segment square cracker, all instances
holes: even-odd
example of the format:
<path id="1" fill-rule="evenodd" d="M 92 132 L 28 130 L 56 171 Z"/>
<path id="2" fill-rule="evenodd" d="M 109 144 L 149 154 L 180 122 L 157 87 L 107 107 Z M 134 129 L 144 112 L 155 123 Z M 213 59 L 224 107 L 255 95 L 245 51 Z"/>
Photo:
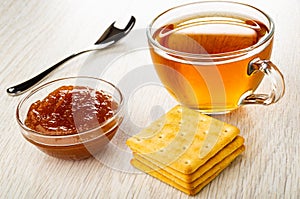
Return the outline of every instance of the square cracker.
<path id="1" fill-rule="evenodd" d="M 190 188 L 190 186 L 185 186 L 182 182 L 171 179 L 157 171 L 154 170 L 150 171 L 151 169 L 150 167 L 135 159 L 132 159 L 131 162 L 132 165 L 140 170 L 145 172 L 152 176 L 169 185 L 174 187 L 183 192 L 189 195 L 194 195 L 196 194 L 216 177 L 218 176 L 220 172 L 224 170 L 238 155 L 244 151 L 244 146 L 242 146 L 233 153 L 231 154 L 213 167 L 209 170 L 203 175 L 199 178 L 199 184 L 194 188 Z"/>
<path id="2" fill-rule="evenodd" d="M 173 176 L 175 182 L 176 181 L 179 180 L 189 185 L 194 186 L 197 184 L 197 179 L 210 169 L 215 165 L 231 154 L 243 145 L 244 141 L 244 140 L 241 136 L 237 136 L 232 142 L 227 145 L 220 151 L 214 156 L 208 160 L 205 164 L 201 166 L 194 172 L 188 175 L 182 173 L 167 166 L 161 167 L 160 168 L 159 164 L 151 160 L 146 159 L 143 155 L 136 153 L 133 154 L 135 159 L 150 167 L 151 169 L 150 171 L 145 171 L 149 173 L 152 169 L 166 176 L 171 175 L 170 180 Z"/>
<path id="3" fill-rule="evenodd" d="M 239 129 L 236 127 L 190 109 L 179 105 L 177 105 L 164 115 L 144 129 L 139 133 L 128 139 L 126 143 L 130 148 L 134 152 L 141 154 L 148 159 L 159 163 L 161 167 L 168 166 L 177 171 L 186 174 L 192 173 L 223 148 L 235 138 L 239 133 Z"/>
<path id="4" fill-rule="evenodd" d="M 242 145 L 237 149 L 227 156 L 222 160 L 214 165 L 209 165 L 207 166 L 208 163 L 204 164 L 203 167 L 209 167 L 209 169 L 207 170 L 199 176 L 195 180 L 191 182 L 187 182 L 176 176 L 176 173 L 170 173 L 170 172 L 163 169 L 156 170 L 157 168 L 151 163 L 142 161 L 145 160 L 138 157 L 134 157 L 134 159 L 135 159 L 141 163 L 141 164 L 146 165 L 149 170 L 142 170 L 147 173 L 155 172 L 159 173 L 170 180 L 178 184 L 186 189 L 194 189 L 196 188 L 202 183 L 213 173 L 214 173 L 219 170 L 218 164 L 219 165 L 220 165 L 224 162 L 231 160 L 232 161 L 236 157 L 243 151 L 245 147 Z M 189 177 L 190 173 L 185 176 Z"/>

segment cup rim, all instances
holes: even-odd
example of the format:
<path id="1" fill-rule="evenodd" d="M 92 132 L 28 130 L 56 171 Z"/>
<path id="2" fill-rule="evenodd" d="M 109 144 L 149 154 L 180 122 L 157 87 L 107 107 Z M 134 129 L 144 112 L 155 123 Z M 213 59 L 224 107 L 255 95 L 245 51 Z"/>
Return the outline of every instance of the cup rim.
<path id="1" fill-rule="evenodd" d="M 111 122 L 120 115 L 123 109 L 124 99 L 123 95 L 119 88 L 110 82 L 106 81 L 106 80 L 94 77 L 88 76 L 71 76 L 73 77 L 68 77 L 60 78 L 53 80 L 43 84 L 32 90 L 24 97 L 20 101 L 17 106 L 16 113 L 16 118 L 18 123 L 21 128 L 27 132 L 27 133 L 32 134 L 37 137 L 48 139 L 65 138 L 70 138 L 75 137 L 82 136 L 95 131 L 102 128 Z M 110 86 L 119 94 L 120 98 L 120 102 L 118 102 L 118 107 L 114 113 L 114 115 L 110 118 L 99 124 L 99 126 L 90 129 L 86 131 L 80 132 L 74 134 L 62 135 L 45 135 L 38 132 L 26 126 L 22 120 L 21 122 L 20 115 L 20 110 L 24 102 L 28 99 L 34 94 L 46 87 L 59 81 L 67 80 L 70 79 L 91 79 L 96 80 L 109 85 Z M 105 132 L 100 136 L 104 136 L 111 131 L 107 130 L 109 131 Z M 23 132 L 22 134 L 26 137 L 27 137 Z"/>
<path id="2" fill-rule="evenodd" d="M 193 59 L 197 60 L 206 59 L 212 60 L 211 59 L 217 60 L 219 59 L 223 60 L 225 58 L 232 58 L 243 55 L 252 51 L 263 45 L 269 41 L 273 36 L 275 27 L 273 19 L 270 16 L 260 9 L 248 4 L 239 2 L 231 1 L 198 1 L 200 2 L 195 2 L 184 4 L 170 8 L 161 13 L 154 18 L 147 27 L 146 32 L 147 37 L 149 42 L 154 46 L 159 49 L 172 55 L 178 56 L 185 58 Z M 155 22 L 162 16 L 169 12 L 183 7 L 190 6 L 197 4 L 213 4 L 211 3 L 216 3 L 231 4 L 238 5 L 250 8 L 257 11 L 263 15 L 264 16 L 265 16 L 269 23 L 269 30 L 267 34 L 264 38 L 253 45 L 249 46 L 249 47 L 233 51 L 227 52 L 222 53 L 202 54 L 201 53 L 197 54 L 182 52 L 167 48 L 158 43 L 155 39 L 153 39 L 152 31 L 152 27 Z"/>

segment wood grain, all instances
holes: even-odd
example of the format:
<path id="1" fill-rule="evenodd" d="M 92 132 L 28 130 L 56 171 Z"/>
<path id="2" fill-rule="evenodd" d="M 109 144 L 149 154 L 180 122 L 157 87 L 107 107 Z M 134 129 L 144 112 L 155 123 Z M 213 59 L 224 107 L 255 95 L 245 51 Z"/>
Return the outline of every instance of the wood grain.
<path id="1" fill-rule="evenodd" d="M 144 45 L 135 46 L 126 39 L 116 46 L 104 52 L 97 52 L 81 56 L 69 62 L 56 71 L 48 80 L 64 76 L 81 75 L 102 76 L 121 85 L 128 100 L 126 118 L 118 136 L 101 156 L 81 161 L 64 161 L 47 156 L 26 141 L 21 134 L 15 118 L 15 109 L 21 97 L 9 97 L 5 91 L 7 87 L 23 81 L 70 54 L 93 43 L 107 26 L 117 19 L 119 27 L 127 22 L 127 16 L 134 15 L 137 19 L 134 35 L 144 33 L 145 28 L 152 18 L 165 9 L 188 1 L 121 1 L 111 0 L 106 2 L 93 0 L 82 1 L 76 0 L 52 1 L 25 0 L 21 1 L 1 0 L 0 5 L 0 78 L 1 84 L 0 107 L 2 111 L 0 115 L 0 198 L 189 198 L 187 195 L 157 180 L 130 167 L 128 160 L 131 156 L 129 149 L 124 144 L 124 140 L 176 104 L 155 78 L 149 62 L 149 55 Z M 261 106 L 251 106 L 243 107 L 229 114 L 215 117 L 238 127 L 245 138 L 246 151 L 195 197 L 204 198 L 300 198 L 300 138 L 299 134 L 300 124 L 300 76 L 300 47 L 300 4 L 298 0 L 283 1 L 277 0 L 272 1 L 244 0 L 244 2 L 257 6 L 271 15 L 275 22 L 276 27 L 272 61 L 277 64 L 285 76 L 286 90 L 284 98 L 276 104 L 267 107 Z M 142 85 L 130 85 L 128 79 L 119 79 L 125 74 L 132 79 L 141 81 Z M 134 64 L 144 70 L 134 70 Z M 126 91 L 126 86 L 131 87 Z M 105 66 L 111 63 L 111 67 Z"/>

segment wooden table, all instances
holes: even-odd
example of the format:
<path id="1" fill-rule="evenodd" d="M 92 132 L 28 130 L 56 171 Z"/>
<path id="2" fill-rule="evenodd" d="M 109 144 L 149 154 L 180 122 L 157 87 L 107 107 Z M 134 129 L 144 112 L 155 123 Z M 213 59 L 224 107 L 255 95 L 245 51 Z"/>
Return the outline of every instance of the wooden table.
<path id="1" fill-rule="evenodd" d="M 0 148 L 0 198 L 189 198 L 185 194 L 147 175 L 134 170 L 129 164 L 130 153 L 124 142 L 127 137 L 133 134 L 177 103 L 168 95 L 155 76 L 147 50 L 145 28 L 152 18 L 169 7 L 190 1 L 158 1 L 126 1 L 67 0 L 63 1 L 57 0 L 46 1 L 30 0 L 17 1 L 9 0 L 2 0 L 0 4 L 0 77 L 1 81 Z M 45 81 L 67 76 L 88 75 L 101 77 L 119 85 L 126 96 L 126 118 L 117 137 L 108 151 L 100 158 L 92 158 L 81 161 L 68 161 L 49 157 L 27 142 L 21 135 L 15 117 L 16 106 L 22 97 L 11 97 L 6 94 L 6 88 L 29 78 L 68 55 L 93 43 L 99 36 L 113 21 L 117 20 L 117 26 L 124 27 L 132 14 L 138 19 L 132 33 L 117 45 L 104 51 L 83 55 L 67 63 Z M 246 141 L 246 151 L 212 182 L 195 197 L 204 198 L 300 198 L 300 111 L 299 107 L 300 95 L 300 24 L 300 0 L 249 1 L 244 2 L 257 6 L 271 15 L 276 24 L 276 30 L 272 61 L 277 64 L 285 76 L 286 90 L 284 98 L 276 104 L 269 106 L 251 106 L 243 107 L 229 114 L 216 117 L 238 127 Z"/>

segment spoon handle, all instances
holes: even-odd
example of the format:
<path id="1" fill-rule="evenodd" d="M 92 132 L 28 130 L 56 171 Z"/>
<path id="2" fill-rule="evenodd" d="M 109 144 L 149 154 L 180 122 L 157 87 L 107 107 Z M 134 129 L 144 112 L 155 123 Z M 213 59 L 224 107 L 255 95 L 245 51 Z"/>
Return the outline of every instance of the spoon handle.
<path id="1" fill-rule="evenodd" d="M 59 66 L 71 59 L 81 54 L 92 51 L 97 50 L 103 49 L 112 45 L 121 39 L 128 34 L 133 27 L 135 23 L 135 17 L 132 16 L 130 20 L 124 29 L 120 29 L 114 26 L 115 22 L 110 25 L 106 30 L 104 33 L 93 46 L 93 47 L 71 55 L 62 60 L 41 73 L 34 77 L 24 82 L 17 85 L 11 87 L 7 89 L 7 93 L 12 96 L 15 96 L 20 95 L 36 84 L 40 82 L 42 80 Z"/>
<path id="2" fill-rule="evenodd" d="M 73 58 L 79 55 L 90 51 L 94 50 L 96 49 L 89 49 L 91 50 L 87 50 L 76 53 L 71 55 L 67 57 L 62 60 L 44 71 L 32 78 L 24 82 L 14 86 L 10 87 L 6 90 L 8 94 L 12 96 L 16 96 L 20 95 L 38 83 L 45 78 L 52 72 L 61 65 Z"/>

